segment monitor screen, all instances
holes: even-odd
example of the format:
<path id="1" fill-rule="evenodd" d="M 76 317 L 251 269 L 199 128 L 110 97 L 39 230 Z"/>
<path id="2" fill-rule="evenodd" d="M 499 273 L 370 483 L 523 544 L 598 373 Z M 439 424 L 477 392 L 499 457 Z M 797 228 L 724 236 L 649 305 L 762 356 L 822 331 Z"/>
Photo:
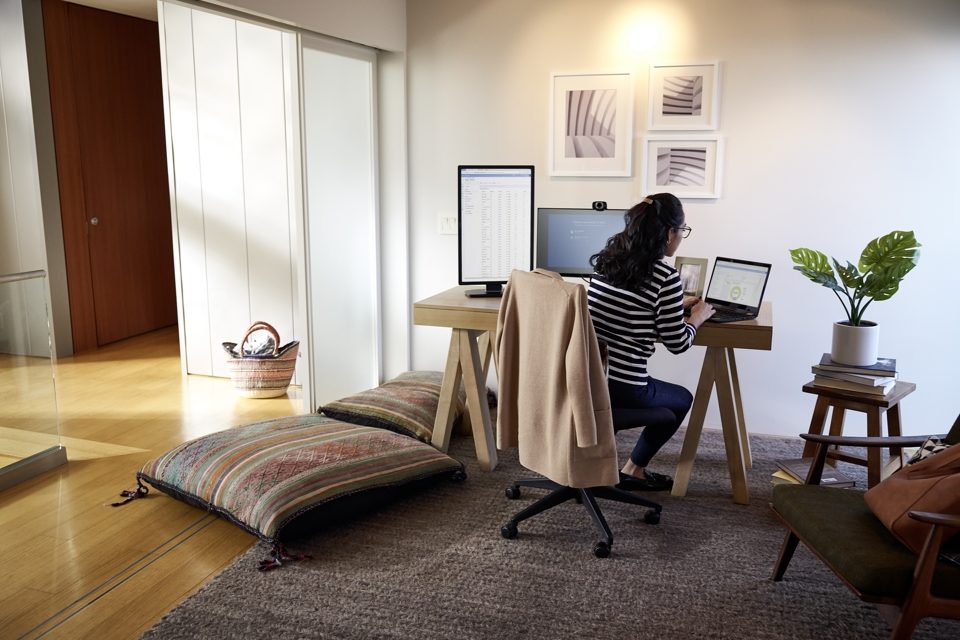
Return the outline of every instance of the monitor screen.
<path id="1" fill-rule="evenodd" d="M 624 216 L 627 211 L 620 209 L 609 209 L 602 211 L 589 209 L 553 208 L 538 208 L 536 221 L 537 237 L 535 266 L 557 272 L 565 276 L 591 276 L 593 271 L 589 258 L 603 249 L 610 237 L 624 229 Z"/>
<path id="2" fill-rule="evenodd" d="M 513 269 L 532 270 L 533 235 L 534 167 L 529 165 L 460 165 L 458 169 L 458 187 L 459 285 L 482 284 L 485 288 L 467 295 L 498 295 Z"/>

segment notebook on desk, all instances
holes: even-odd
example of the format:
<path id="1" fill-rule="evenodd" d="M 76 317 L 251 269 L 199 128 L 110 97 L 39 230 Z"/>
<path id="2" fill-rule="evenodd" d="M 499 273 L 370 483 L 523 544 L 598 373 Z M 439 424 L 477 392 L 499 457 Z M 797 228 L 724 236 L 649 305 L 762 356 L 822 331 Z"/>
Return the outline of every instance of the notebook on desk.
<path id="1" fill-rule="evenodd" d="M 722 257 L 716 257 L 709 285 L 704 300 L 715 308 L 716 312 L 708 321 L 713 322 L 733 322 L 757 318 L 772 264 Z"/>

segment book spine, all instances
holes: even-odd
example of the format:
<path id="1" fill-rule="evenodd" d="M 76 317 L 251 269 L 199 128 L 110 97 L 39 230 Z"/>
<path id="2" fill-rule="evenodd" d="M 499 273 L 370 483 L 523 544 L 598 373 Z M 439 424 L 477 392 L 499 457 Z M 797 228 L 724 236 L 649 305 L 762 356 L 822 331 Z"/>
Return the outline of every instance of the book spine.
<path id="1" fill-rule="evenodd" d="M 811 367 L 811 372 L 817 375 L 846 381 L 867 386 L 880 386 L 889 384 L 897 378 L 896 373 L 892 376 L 884 376 L 848 373 L 827 370 L 820 366 L 815 365 Z"/>
<path id="2" fill-rule="evenodd" d="M 843 390 L 865 393 L 875 395 L 884 395 L 893 385 L 869 386 L 819 375 L 815 375 L 814 380 L 815 385 Z"/>

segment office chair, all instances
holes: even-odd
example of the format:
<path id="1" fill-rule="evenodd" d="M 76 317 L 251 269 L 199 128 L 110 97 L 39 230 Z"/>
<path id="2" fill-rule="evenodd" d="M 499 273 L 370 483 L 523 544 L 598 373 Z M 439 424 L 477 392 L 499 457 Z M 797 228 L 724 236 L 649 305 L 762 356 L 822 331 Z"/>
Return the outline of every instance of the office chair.
<path id="1" fill-rule="evenodd" d="M 497 368 L 500 381 L 497 440 L 498 448 L 519 447 L 520 464 L 542 477 L 517 479 L 504 492 L 509 499 L 519 499 L 522 487 L 545 489 L 551 492 L 522 510 L 501 527 L 501 535 L 509 540 L 517 537 L 519 523 L 571 499 L 582 504 L 603 537 L 593 545 L 593 554 L 600 559 L 610 555 L 614 536 L 600 509 L 597 498 L 648 507 L 642 519 L 649 524 L 658 524 L 662 508 L 659 504 L 614 487 L 619 480 L 619 467 L 608 393 L 597 341 L 586 305 L 586 293 L 583 285 L 565 282 L 558 274 L 540 269 L 530 272 L 514 271 L 506 287 L 500 309 L 496 337 Z"/>

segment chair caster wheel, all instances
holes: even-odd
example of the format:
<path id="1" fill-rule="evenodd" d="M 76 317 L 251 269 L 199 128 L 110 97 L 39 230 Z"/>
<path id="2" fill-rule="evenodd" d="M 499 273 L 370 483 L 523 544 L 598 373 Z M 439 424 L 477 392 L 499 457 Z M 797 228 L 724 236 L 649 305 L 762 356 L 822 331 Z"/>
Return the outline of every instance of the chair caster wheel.
<path id="1" fill-rule="evenodd" d="M 519 498 L 521 494 L 518 486 L 510 486 L 505 490 L 505 494 L 508 499 L 514 500 Z"/>
<path id="2" fill-rule="evenodd" d="M 502 537 L 508 539 L 512 539 L 516 538 L 518 534 L 518 530 L 516 524 L 509 522 L 501 527 L 501 533 Z"/>
<path id="3" fill-rule="evenodd" d="M 451 476 L 451 480 L 458 483 L 466 481 L 467 477 L 465 471 L 461 470 L 455 470 Z"/>
<path id="4" fill-rule="evenodd" d="M 661 514 L 655 510 L 650 510 L 646 512 L 643 519 L 645 523 L 653 525 L 659 524 L 660 520 Z"/>
<path id="5" fill-rule="evenodd" d="M 611 551 L 611 548 L 609 544 L 603 541 L 601 541 L 596 543 L 593 549 L 593 554 L 598 558 L 605 558 L 609 556 Z"/>

